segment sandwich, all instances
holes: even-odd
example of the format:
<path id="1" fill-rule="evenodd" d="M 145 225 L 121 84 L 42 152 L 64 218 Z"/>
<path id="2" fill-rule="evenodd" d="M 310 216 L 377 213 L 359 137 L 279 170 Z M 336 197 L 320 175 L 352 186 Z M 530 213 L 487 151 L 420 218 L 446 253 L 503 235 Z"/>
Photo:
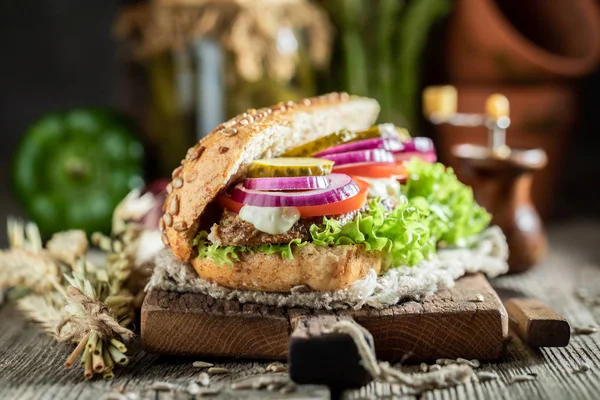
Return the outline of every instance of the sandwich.
<path id="1" fill-rule="evenodd" d="M 375 125 L 380 105 L 373 99 L 333 93 L 327 95 L 250 110 L 222 124 L 192 147 L 173 173 L 160 223 L 163 242 L 179 260 L 191 264 L 201 278 L 231 289 L 286 293 L 300 286 L 321 292 L 331 292 L 347 288 L 373 271 L 380 274 L 393 268 L 415 266 L 433 256 L 440 247 L 461 245 L 489 225 L 490 215 L 475 202 L 471 188 L 459 182 L 451 168 L 436 162 L 435 149 L 429 138 L 409 136 L 406 130 L 390 124 Z"/>

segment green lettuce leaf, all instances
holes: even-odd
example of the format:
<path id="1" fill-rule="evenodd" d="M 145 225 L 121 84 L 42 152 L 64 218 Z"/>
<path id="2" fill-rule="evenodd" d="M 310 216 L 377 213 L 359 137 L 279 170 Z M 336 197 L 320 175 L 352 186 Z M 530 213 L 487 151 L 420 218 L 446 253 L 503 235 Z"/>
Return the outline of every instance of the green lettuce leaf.
<path id="1" fill-rule="evenodd" d="M 413 157 L 407 168 L 409 175 L 406 184 L 403 188 L 403 192 L 412 204 L 418 199 L 427 203 L 430 211 L 429 220 L 432 237 L 437 241 L 442 240 L 451 245 L 455 244 L 459 245 L 463 243 L 465 239 L 480 232 L 490 223 L 491 215 L 474 201 L 472 188 L 463 184 L 459 181 L 451 168 L 439 163 L 430 164 Z"/>
<path id="2" fill-rule="evenodd" d="M 430 164 L 414 158 L 408 165 L 409 178 L 402 191 L 403 195 L 401 204 L 391 212 L 383 207 L 379 198 L 370 200 L 368 211 L 360 214 L 352 221 L 342 226 L 338 220 L 324 218 L 323 224 L 319 225 L 314 224 L 310 227 L 311 241 L 316 246 L 355 245 L 363 245 L 367 251 L 382 251 L 385 268 L 407 265 L 412 266 L 435 253 L 438 242 L 443 241 L 451 245 L 462 245 L 465 239 L 480 232 L 489 224 L 490 215 L 475 202 L 471 188 L 459 182 L 452 169 L 441 164 Z M 202 230 L 193 243 L 198 247 L 199 257 L 212 259 L 217 265 L 233 265 L 242 253 L 259 251 L 268 254 L 281 254 L 282 259 L 293 259 L 293 249 L 308 244 L 298 239 L 286 244 L 269 244 L 258 246 L 221 246 L 210 244 L 207 240 L 208 233 Z"/>
<path id="3" fill-rule="evenodd" d="M 302 242 L 301 239 L 293 239 L 290 243 L 278 244 L 267 244 L 256 246 L 221 246 L 214 244 L 210 244 L 207 239 L 208 232 L 202 230 L 195 239 L 193 243 L 198 249 L 198 256 L 201 258 L 210 258 L 216 265 L 228 265 L 232 266 L 234 261 L 239 261 L 239 254 L 244 253 L 261 252 L 267 254 L 274 254 L 279 253 L 283 259 L 293 259 L 293 249 L 296 247 L 303 247 L 309 242 Z"/>
<path id="4" fill-rule="evenodd" d="M 402 203 L 390 213 L 384 209 L 379 198 L 369 201 L 369 211 L 358 215 L 353 221 L 341 226 L 339 221 L 332 219 L 325 219 L 323 226 L 312 225 L 310 231 L 314 244 L 323 246 L 355 244 L 364 246 L 367 251 L 383 251 L 386 267 L 394 267 L 402 265 L 415 265 L 435 251 L 435 244 L 430 239 L 427 209 L 417 207 L 409 202 Z"/>

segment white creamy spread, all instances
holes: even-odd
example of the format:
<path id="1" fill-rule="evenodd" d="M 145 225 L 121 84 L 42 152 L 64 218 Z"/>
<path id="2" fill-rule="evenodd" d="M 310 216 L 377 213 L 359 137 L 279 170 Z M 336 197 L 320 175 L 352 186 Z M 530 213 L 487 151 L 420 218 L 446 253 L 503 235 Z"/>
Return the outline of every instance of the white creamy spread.
<path id="1" fill-rule="evenodd" d="M 362 177 L 360 178 L 369 183 L 370 187 L 368 197 L 372 198 L 377 197 L 385 198 L 389 197 L 393 197 L 397 198 L 400 197 L 400 191 L 401 187 L 399 182 L 395 179 L 391 178 L 377 178 L 379 179 Z"/>
<path id="2" fill-rule="evenodd" d="M 260 207 L 248 205 L 244 205 L 238 214 L 241 219 L 253 225 L 258 230 L 273 235 L 286 233 L 300 218 L 300 214 L 298 209 L 294 207 Z"/>

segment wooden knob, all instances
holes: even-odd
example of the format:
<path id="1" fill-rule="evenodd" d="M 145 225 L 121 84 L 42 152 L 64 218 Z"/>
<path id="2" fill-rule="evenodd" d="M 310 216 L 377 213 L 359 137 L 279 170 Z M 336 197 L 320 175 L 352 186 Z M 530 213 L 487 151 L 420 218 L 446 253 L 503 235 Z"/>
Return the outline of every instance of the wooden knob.
<path id="1" fill-rule="evenodd" d="M 426 88 L 423 93 L 423 108 L 425 117 L 443 120 L 451 117 L 457 113 L 457 91 L 455 87 L 450 85 L 446 85 L 444 86 L 431 86 Z"/>
<path id="2" fill-rule="evenodd" d="M 509 117 L 509 102 L 506 96 L 499 94 L 493 94 L 486 99 L 485 109 L 486 115 L 492 119 L 497 120 L 503 117 Z"/>

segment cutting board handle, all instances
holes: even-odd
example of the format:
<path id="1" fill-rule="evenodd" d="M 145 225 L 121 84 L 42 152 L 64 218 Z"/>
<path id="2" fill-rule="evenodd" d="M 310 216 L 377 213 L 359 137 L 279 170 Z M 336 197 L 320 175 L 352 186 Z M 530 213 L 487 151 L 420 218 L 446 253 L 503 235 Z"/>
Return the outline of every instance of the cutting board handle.
<path id="1" fill-rule="evenodd" d="M 337 315 L 317 310 L 311 312 L 299 309 L 290 311 L 290 320 L 292 331 L 290 338 L 288 355 L 290 378 L 298 384 L 322 384 L 338 388 L 360 387 L 372 381 L 372 376 L 362 365 L 361 358 L 353 338 L 349 334 L 331 331 L 331 327 L 337 322 L 343 319 L 352 320 L 350 316 Z M 364 336 L 370 347 L 374 350 L 373 337 L 368 331 L 364 330 Z"/>

